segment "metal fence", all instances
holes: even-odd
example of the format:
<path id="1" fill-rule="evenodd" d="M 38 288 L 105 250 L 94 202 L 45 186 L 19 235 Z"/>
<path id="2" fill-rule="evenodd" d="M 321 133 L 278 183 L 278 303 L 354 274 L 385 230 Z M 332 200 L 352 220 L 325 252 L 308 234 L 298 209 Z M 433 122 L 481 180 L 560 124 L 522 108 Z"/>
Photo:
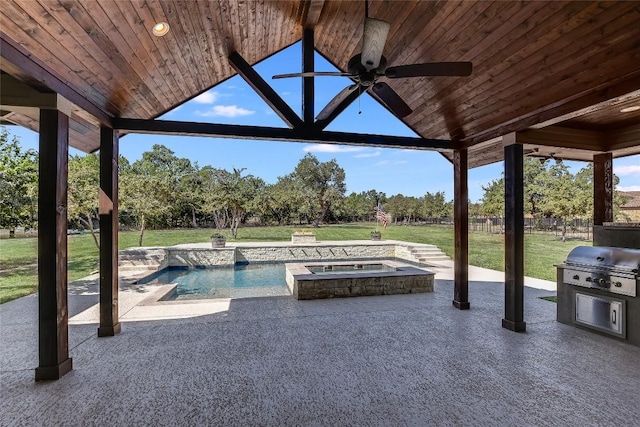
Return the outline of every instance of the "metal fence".
<path id="1" fill-rule="evenodd" d="M 565 238 L 577 238 L 587 240 L 592 240 L 593 219 L 567 219 L 566 221 L 561 218 L 525 218 L 524 223 L 525 233 L 534 234 L 534 233 L 547 234 L 552 234 L 559 238 L 562 236 L 564 227 L 566 226 Z M 504 233 L 505 227 L 505 219 L 502 217 L 469 217 L 469 232 L 482 232 L 500 234 Z M 416 223 L 420 224 L 447 227 L 453 227 L 453 218 L 427 218 Z"/>

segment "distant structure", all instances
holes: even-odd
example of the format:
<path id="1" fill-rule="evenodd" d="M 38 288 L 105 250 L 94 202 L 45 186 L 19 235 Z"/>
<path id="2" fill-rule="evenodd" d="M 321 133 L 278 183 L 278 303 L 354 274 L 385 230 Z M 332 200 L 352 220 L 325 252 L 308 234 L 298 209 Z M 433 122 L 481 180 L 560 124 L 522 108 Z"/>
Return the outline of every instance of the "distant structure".
<path id="1" fill-rule="evenodd" d="M 620 192 L 620 194 L 624 196 L 629 197 L 629 199 L 621 208 L 622 212 L 629 218 L 629 221 L 636 222 L 640 222 L 640 191 L 629 191 L 627 192 Z"/>

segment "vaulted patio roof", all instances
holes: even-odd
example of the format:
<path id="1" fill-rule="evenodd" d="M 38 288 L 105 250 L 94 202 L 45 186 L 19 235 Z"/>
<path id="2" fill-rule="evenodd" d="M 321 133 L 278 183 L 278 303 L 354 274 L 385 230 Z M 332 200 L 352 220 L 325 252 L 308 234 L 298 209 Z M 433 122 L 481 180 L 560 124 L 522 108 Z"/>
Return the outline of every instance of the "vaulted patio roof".
<path id="1" fill-rule="evenodd" d="M 640 111 L 620 113 L 622 107 L 640 104 L 640 11 L 634 2 L 480 2 L 370 1 L 369 15 L 392 24 L 384 51 L 390 65 L 438 61 L 472 61 L 472 76 L 385 80 L 414 111 L 402 120 L 423 138 L 451 140 L 451 148 L 469 148 L 469 167 L 502 160 L 502 134 L 553 125 L 546 139 L 534 132 L 524 153 L 590 161 L 594 152 L 611 152 L 614 157 L 640 153 Z M 37 88 L 47 86 L 73 101 L 70 144 L 86 152 L 98 149 L 98 121 L 113 118 L 152 119 L 236 74 L 228 56 L 237 51 L 251 66 L 301 39 L 305 27 L 315 29 L 315 49 L 344 72 L 349 58 L 361 51 L 364 2 L 327 0 L 295 1 L 114 1 L 90 2 L 67 0 L 25 1 L 7 0 L 1 9 L 2 71 Z M 3 103 L 2 121 L 38 129 L 38 113 L 13 106 L 6 99 Z M 150 31 L 156 22 L 168 22 L 171 30 L 165 37 L 154 37 Z M 583 131 L 567 138 L 567 128 Z M 453 153 L 446 148 L 436 147 L 451 159 Z M 299 64 L 291 64 L 291 72 L 300 71 Z"/>
<path id="2" fill-rule="evenodd" d="M 454 163 L 455 237 L 454 307 L 464 310 L 471 308 L 468 298 L 468 168 L 505 160 L 505 312 L 502 327 L 524 333 L 523 155 L 594 161 L 594 225 L 613 220 L 613 157 L 640 154 L 640 109 L 620 111 L 640 104 L 640 9 L 635 2 L 370 1 L 368 15 L 391 24 L 383 52 L 391 66 L 428 62 L 471 61 L 474 69 L 470 77 L 386 78 L 386 103 L 396 94 L 411 109 L 401 120 L 421 137 L 366 136 L 323 131 L 327 124 L 355 96 L 347 96 L 325 117 L 315 121 L 313 77 L 302 78 L 302 118 L 298 116 L 251 66 L 301 39 L 304 71 L 313 71 L 314 49 L 344 72 L 350 58 L 361 51 L 365 2 L 332 0 L 170 1 L 6 0 L 0 10 L 0 120 L 40 130 L 39 239 L 40 366 L 36 370 L 36 379 L 56 379 L 69 372 L 66 249 L 68 144 L 88 152 L 100 149 L 100 337 L 118 334 L 118 132 L 138 132 L 363 144 L 438 150 Z M 284 120 L 283 129 L 203 123 L 166 122 L 154 118 L 238 73 Z M 165 21 L 172 29 L 163 37 L 152 36 L 153 25 Z"/>

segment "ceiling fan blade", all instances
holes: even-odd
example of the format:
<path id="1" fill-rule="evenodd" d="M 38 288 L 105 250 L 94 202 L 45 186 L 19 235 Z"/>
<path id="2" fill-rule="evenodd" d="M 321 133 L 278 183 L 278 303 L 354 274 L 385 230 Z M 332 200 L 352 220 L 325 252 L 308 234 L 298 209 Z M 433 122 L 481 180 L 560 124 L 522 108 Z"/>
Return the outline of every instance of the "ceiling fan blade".
<path id="1" fill-rule="evenodd" d="M 365 18 L 364 31 L 361 59 L 362 65 L 369 71 L 378 67 L 379 65 L 390 26 L 387 22 L 371 18 Z"/>
<path id="2" fill-rule="evenodd" d="M 385 76 L 391 78 L 417 77 L 426 76 L 469 76 L 472 71 L 472 62 L 436 62 L 430 63 L 414 64 L 388 67 L 385 72 Z"/>
<path id="3" fill-rule="evenodd" d="M 411 114 L 413 110 L 410 108 L 390 86 L 383 82 L 374 84 L 372 89 L 375 93 L 397 117 L 401 118 Z"/>
<path id="4" fill-rule="evenodd" d="M 355 84 L 345 88 L 334 97 L 323 109 L 318 115 L 315 119 L 320 121 L 325 119 L 330 116 L 333 111 L 339 105 L 346 99 L 350 96 L 354 89 L 359 85 Z"/>
<path id="5" fill-rule="evenodd" d="M 302 77 L 323 76 L 344 76 L 351 77 L 352 74 L 344 72 L 333 72 L 327 71 L 325 72 L 320 71 L 316 72 L 308 72 L 294 73 L 274 75 L 271 79 L 277 79 L 295 77 Z"/>

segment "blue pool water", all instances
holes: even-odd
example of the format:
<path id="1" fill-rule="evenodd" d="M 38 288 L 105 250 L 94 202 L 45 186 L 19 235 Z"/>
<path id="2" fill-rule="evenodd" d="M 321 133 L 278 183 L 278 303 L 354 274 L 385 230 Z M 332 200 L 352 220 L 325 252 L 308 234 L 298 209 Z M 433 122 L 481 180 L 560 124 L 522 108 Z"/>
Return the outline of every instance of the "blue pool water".
<path id="1" fill-rule="evenodd" d="M 150 284 L 169 284 L 178 283 L 175 291 L 166 296 L 163 300 L 205 299 L 212 298 L 238 298 L 247 297 L 291 295 L 286 285 L 284 264 L 249 264 L 247 265 L 237 265 L 232 268 L 200 268 L 186 269 L 182 268 L 166 269 L 149 281 Z"/>

